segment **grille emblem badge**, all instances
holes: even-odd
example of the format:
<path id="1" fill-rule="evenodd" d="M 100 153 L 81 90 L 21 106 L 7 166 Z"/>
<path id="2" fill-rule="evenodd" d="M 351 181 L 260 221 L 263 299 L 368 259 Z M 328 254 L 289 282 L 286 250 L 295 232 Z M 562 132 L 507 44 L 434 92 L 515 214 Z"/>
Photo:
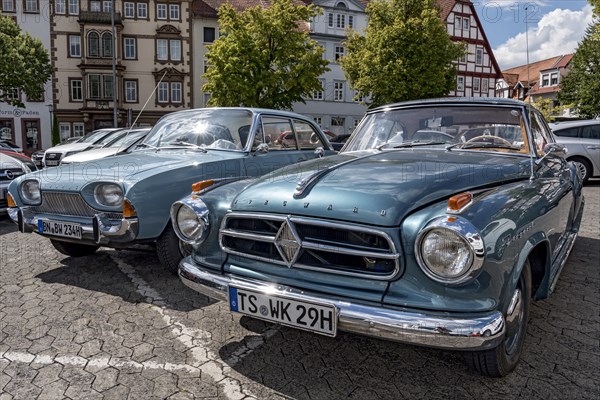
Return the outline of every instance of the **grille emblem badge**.
<path id="1" fill-rule="evenodd" d="M 294 228 L 288 217 L 282 224 L 275 237 L 275 245 L 280 253 L 281 257 L 288 267 L 291 267 L 293 263 L 297 260 L 301 250 L 301 240 Z"/>

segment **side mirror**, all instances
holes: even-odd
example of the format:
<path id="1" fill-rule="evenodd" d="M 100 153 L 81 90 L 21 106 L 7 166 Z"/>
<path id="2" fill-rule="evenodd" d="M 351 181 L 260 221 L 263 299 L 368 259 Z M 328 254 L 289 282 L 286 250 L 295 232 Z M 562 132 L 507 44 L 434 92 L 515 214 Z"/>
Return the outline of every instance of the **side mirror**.
<path id="1" fill-rule="evenodd" d="M 545 158 L 561 158 L 565 159 L 567 155 L 567 148 L 563 144 L 557 143 L 549 143 L 544 146 L 544 156 L 536 161 L 535 163 L 539 165 Z"/>
<path id="2" fill-rule="evenodd" d="M 315 149 L 314 153 L 318 158 L 322 158 L 324 155 L 324 151 L 323 147 L 320 147 L 320 146 Z"/>
<path id="3" fill-rule="evenodd" d="M 269 151 L 269 145 L 265 143 L 260 143 L 256 148 L 254 155 L 255 153 L 255 155 L 259 153 L 268 153 Z"/>

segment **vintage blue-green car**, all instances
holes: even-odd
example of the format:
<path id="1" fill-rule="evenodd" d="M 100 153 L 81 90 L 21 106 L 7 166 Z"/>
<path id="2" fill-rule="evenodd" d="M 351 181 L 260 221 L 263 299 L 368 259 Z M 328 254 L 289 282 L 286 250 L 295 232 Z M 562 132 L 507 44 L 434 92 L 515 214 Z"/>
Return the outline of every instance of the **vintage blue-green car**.
<path id="1" fill-rule="evenodd" d="M 369 111 L 339 155 L 286 167 L 258 179 L 201 182 L 193 194 L 173 204 L 170 211 L 177 235 L 195 250 L 180 263 L 180 279 L 188 286 L 211 297 L 228 301 L 230 311 L 330 336 L 346 331 L 418 345 L 466 351 L 473 366 L 483 374 L 501 377 L 514 369 L 522 352 L 531 300 L 545 299 L 551 293 L 576 238 L 583 211 L 582 185 L 575 166 L 565 160 L 564 146 L 556 144 L 541 113 L 521 102 L 505 99 L 439 99 L 387 105 Z"/>
<path id="2" fill-rule="evenodd" d="M 321 130 L 312 120 L 298 114 L 264 109 L 236 108 L 209 108 L 175 112 L 161 118 L 139 147 L 131 153 L 85 163 L 67 165 L 42 171 L 14 181 L 9 188 L 12 206 L 7 212 L 23 232 L 34 232 L 48 237 L 57 250 L 69 256 L 82 256 L 92 254 L 101 246 L 120 248 L 143 244 L 156 245 L 161 263 L 174 272 L 187 249 L 175 236 L 169 218 L 169 209 L 172 203 L 189 193 L 191 184 L 199 180 L 263 175 L 286 165 L 335 153 Z M 274 142 L 283 131 L 297 135 L 296 145 L 283 147 Z"/>

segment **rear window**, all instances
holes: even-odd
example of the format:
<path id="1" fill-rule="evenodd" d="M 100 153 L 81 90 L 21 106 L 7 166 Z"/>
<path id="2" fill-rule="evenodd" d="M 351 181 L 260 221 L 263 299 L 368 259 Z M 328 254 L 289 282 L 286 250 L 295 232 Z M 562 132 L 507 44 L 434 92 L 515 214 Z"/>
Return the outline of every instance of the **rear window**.
<path id="1" fill-rule="evenodd" d="M 600 124 L 596 125 L 592 125 L 583 127 L 582 130 L 581 137 L 585 139 L 596 139 L 596 140 L 600 139 Z"/>

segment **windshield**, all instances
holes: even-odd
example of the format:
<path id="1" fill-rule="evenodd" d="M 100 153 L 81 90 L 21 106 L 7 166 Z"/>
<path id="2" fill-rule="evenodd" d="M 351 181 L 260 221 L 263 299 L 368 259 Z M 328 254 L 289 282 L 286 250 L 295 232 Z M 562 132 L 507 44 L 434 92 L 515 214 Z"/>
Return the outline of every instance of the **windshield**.
<path id="1" fill-rule="evenodd" d="M 433 145 L 448 148 L 528 153 L 525 129 L 520 108 L 511 107 L 489 106 L 461 106 L 454 105 L 442 106 L 437 105 L 384 111 L 367 115 L 352 136 L 344 151 L 353 151 L 373 149 L 383 150 L 395 148 Z"/>
<path id="2" fill-rule="evenodd" d="M 249 110 L 231 109 L 201 109 L 188 112 L 171 114 L 163 117 L 147 136 L 142 145 L 155 148 L 191 148 L 240 150 L 244 148 L 252 122 L 253 115 Z"/>
<path id="3" fill-rule="evenodd" d="M 101 130 L 95 131 L 86 136 L 78 142 L 80 143 L 95 143 L 111 132 L 110 130 L 106 130 Z"/>
<path id="4" fill-rule="evenodd" d="M 127 131 L 117 138 L 113 138 L 112 143 L 111 141 L 106 147 L 123 147 L 125 148 L 131 145 L 147 134 L 148 130 L 144 129 L 145 130 L 135 130 Z"/>

